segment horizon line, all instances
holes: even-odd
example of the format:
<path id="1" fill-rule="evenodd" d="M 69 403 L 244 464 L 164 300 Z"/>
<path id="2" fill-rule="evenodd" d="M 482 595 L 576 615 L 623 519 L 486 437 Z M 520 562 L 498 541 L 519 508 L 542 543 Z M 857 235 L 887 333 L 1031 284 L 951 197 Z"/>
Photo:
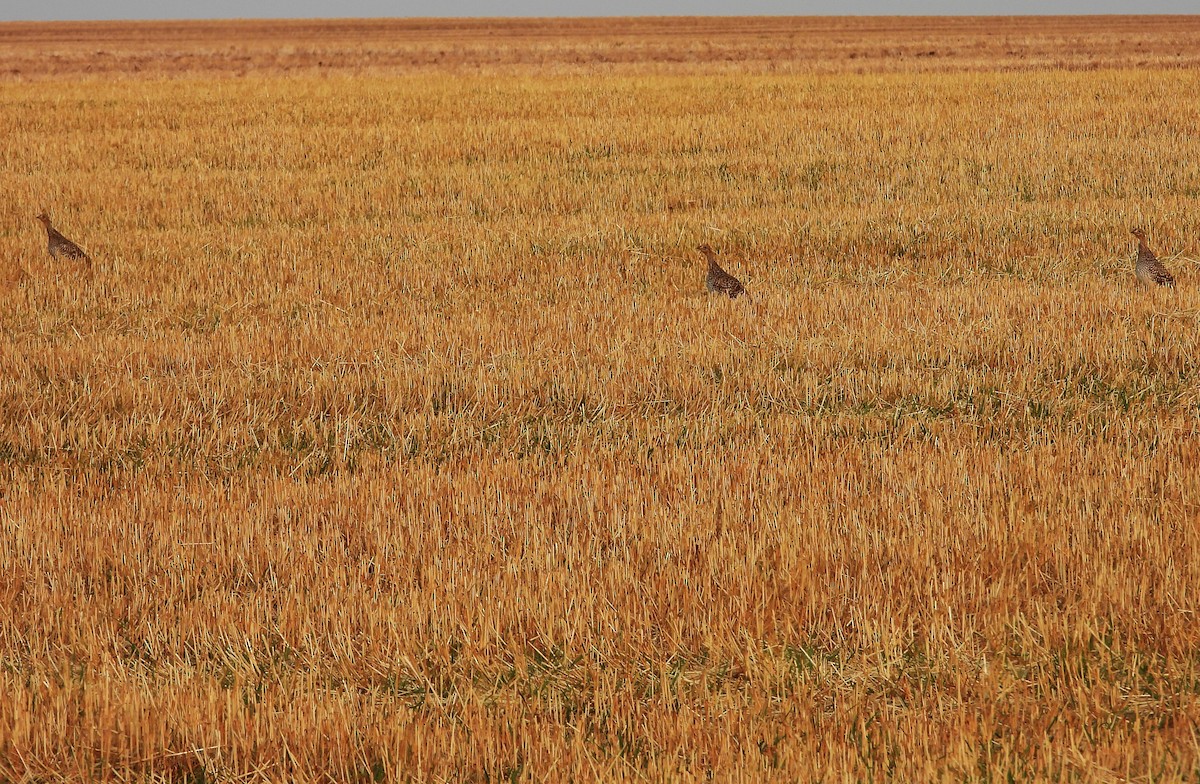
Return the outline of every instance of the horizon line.
<path id="1" fill-rule="evenodd" d="M 1170 11 L 1126 12 L 1072 12 L 1059 10 L 1045 13 L 1038 12 L 1011 14 L 983 13 L 853 13 L 835 14 L 719 13 L 600 14 L 556 15 L 526 14 L 503 15 L 453 14 L 439 16 L 417 15 L 373 16 L 206 16 L 92 17 L 48 18 L 0 18 L 0 24 L 23 23 L 47 24 L 85 22 L 204 22 L 307 21 L 358 21 L 409 20 L 413 21 L 470 20 L 478 21 L 545 20 L 672 19 L 726 18 L 731 19 L 836 19 L 859 18 L 952 19 L 956 18 L 1037 19 L 1058 17 L 1087 18 L 1200 17 L 1200 13 L 1186 13 Z"/>

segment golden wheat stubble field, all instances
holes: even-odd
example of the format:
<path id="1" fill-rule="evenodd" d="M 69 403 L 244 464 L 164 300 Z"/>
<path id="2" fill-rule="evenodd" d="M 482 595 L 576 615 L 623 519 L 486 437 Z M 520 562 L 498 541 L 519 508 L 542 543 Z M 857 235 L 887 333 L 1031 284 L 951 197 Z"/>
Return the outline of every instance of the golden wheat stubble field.
<path id="1" fill-rule="evenodd" d="M 896 32 L 875 58 L 707 59 L 666 19 L 663 45 L 625 63 L 604 56 L 642 40 L 587 38 L 590 61 L 561 29 L 482 36 L 509 60 L 361 70 L 350 60 L 295 70 L 258 64 L 242 77 L 218 66 L 267 34 L 226 27 L 227 45 L 183 37 L 175 53 L 210 65 L 178 72 L 171 57 L 91 75 L 45 41 L 0 28 L 9 62 L 40 63 L 0 82 L 0 263 L 2 270 L 0 381 L 0 779 L 361 780 L 799 779 L 1176 779 L 1196 776 L 1200 708 L 1198 359 L 1198 71 L 1162 52 L 1099 65 L 1086 59 L 1127 28 L 1045 27 L 1073 44 L 1072 63 L 961 60 L 938 67 L 888 51 L 989 38 L 959 21 Z M 1180 284 L 1175 293 L 1143 291 L 1133 278 L 1131 225 L 1141 225 Z M 704 297 L 699 242 L 710 242 L 753 294 L 753 303 Z M 96 259 L 93 271 L 49 261 L 35 214 L 43 208 Z M 754 53 L 774 40 L 747 20 L 722 22 L 727 48 Z M 1176 20 L 1144 40 L 1195 43 L 1200 21 Z M 1000 47 L 1045 45 L 1015 34 Z"/>

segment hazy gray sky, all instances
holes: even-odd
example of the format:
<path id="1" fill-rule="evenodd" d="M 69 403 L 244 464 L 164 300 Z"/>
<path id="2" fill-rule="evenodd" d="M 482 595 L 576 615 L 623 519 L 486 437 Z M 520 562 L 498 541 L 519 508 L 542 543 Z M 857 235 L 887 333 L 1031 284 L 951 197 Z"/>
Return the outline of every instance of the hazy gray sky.
<path id="1" fill-rule="evenodd" d="M 201 3 L 173 0 L 0 0 L 0 20 L 158 19 L 175 18 L 364 17 L 525 16 L 575 16 L 716 14 L 815 15 L 838 14 L 1025 14 L 1200 13 L 1199 0 L 1012 0 L 1003 3 L 985 0 L 901 0 L 892 3 L 887 0 L 747 0 L 575 0 L 556 2 L 552 0 L 435 0 L 207 0 Z"/>

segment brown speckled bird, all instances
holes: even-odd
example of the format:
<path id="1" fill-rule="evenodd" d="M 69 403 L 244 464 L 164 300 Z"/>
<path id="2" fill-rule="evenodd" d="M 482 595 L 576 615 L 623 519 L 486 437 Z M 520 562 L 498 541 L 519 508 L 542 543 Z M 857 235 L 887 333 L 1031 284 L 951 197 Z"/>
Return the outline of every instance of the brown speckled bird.
<path id="1" fill-rule="evenodd" d="M 743 284 L 735 277 L 728 273 L 717 263 L 715 253 L 709 245 L 703 244 L 696 248 L 707 258 L 708 268 L 706 280 L 706 287 L 709 292 L 718 292 L 734 298 L 741 294 L 745 294 L 749 299 L 749 295 L 745 290 Z"/>
<path id="2" fill-rule="evenodd" d="M 1131 229 L 1131 234 L 1137 238 L 1139 243 L 1135 271 L 1137 277 L 1141 283 L 1148 287 L 1153 288 L 1157 286 L 1174 287 L 1176 282 L 1173 277 L 1146 244 L 1146 233 L 1140 228 Z"/>
<path id="3" fill-rule="evenodd" d="M 47 232 L 47 244 L 50 255 L 55 259 L 62 258 L 82 260 L 91 264 L 91 258 L 75 243 L 65 237 L 52 226 L 49 216 L 43 212 L 36 217 L 42 222 Z"/>

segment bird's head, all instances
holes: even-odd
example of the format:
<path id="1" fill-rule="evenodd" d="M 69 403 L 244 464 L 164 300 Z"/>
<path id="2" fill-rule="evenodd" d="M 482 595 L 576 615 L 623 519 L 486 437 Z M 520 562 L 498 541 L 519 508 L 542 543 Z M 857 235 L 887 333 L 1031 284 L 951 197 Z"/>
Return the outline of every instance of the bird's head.
<path id="1" fill-rule="evenodd" d="M 47 228 L 50 224 L 50 218 L 47 213 L 43 211 L 36 216 L 36 219 L 42 222 Z"/>
<path id="2" fill-rule="evenodd" d="M 698 245 L 696 249 L 707 257 L 711 257 L 714 253 L 713 249 L 706 243 Z"/>
<path id="3" fill-rule="evenodd" d="M 1146 234 L 1144 230 L 1140 227 L 1135 227 L 1131 230 L 1131 234 L 1141 242 L 1146 242 Z"/>

